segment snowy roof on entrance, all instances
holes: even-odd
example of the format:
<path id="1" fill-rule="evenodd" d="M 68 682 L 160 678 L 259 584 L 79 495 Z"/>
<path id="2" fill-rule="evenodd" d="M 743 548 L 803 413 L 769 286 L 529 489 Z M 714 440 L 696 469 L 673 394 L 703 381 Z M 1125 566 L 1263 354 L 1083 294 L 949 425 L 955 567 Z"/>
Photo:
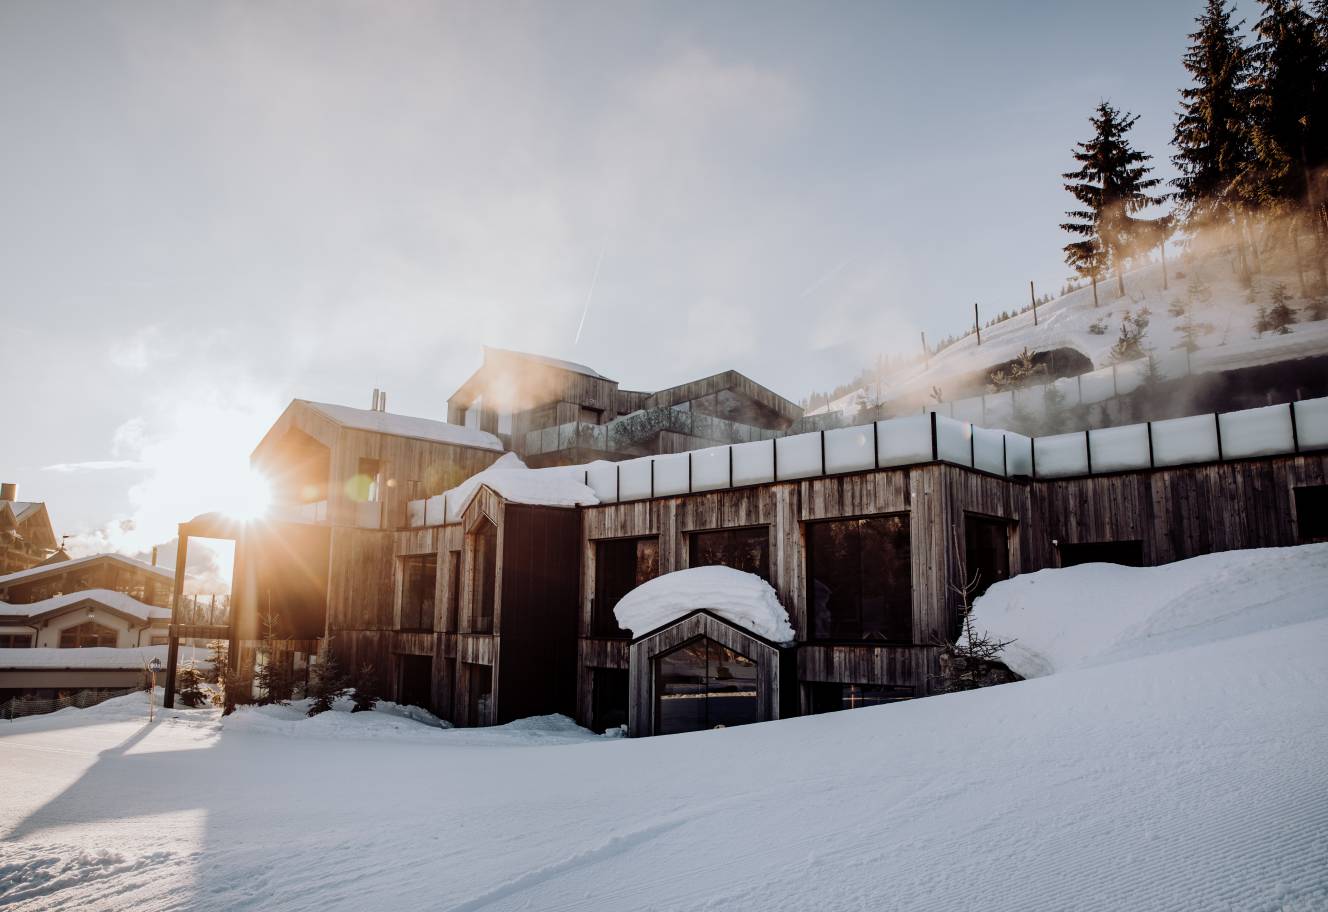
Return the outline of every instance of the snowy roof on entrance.
<path id="1" fill-rule="evenodd" d="M 55 669 L 128 670 L 141 669 L 155 658 L 166 664 L 168 646 L 58 648 L 54 647 L 20 648 L 0 648 L 0 669 Z"/>
<path id="2" fill-rule="evenodd" d="M 297 400 L 320 412 L 343 427 L 443 443 L 500 451 L 504 449 L 502 442 L 494 434 L 441 421 L 306 400 Z"/>
<path id="3" fill-rule="evenodd" d="M 789 643 L 795 639 L 795 633 L 774 589 L 757 575 L 722 566 L 705 566 L 671 572 L 646 582 L 631 591 L 619 601 L 613 610 L 619 626 L 637 636 L 650 632 L 701 609 L 707 610 L 730 622 L 759 636 L 778 643 Z"/>
<path id="4" fill-rule="evenodd" d="M 0 616 L 33 617 L 61 610 L 88 600 L 94 601 L 107 608 L 144 621 L 152 619 L 169 619 L 172 613 L 170 609 L 142 603 L 128 594 L 111 590 L 98 588 L 66 593 L 35 602 L 24 604 L 11 604 L 0 600 Z"/>
<path id="5" fill-rule="evenodd" d="M 593 369 L 586 365 L 542 355 L 498 348 L 485 345 L 484 352 L 486 360 L 490 352 L 500 355 L 514 357 L 533 361 L 564 370 L 585 375 L 598 379 L 608 379 Z"/>
<path id="6" fill-rule="evenodd" d="M 120 563 L 130 568 L 154 573 L 170 580 L 174 580 L 174 573 L 171 569 L 156 567 L 144 562 L 118 554 L 110 553 L 103 553 L 84 556 L 52 564 L 45 564 L 0 576 L 0 586 L 5 586 L 26 578 L 44 575 L 65 573 L 82 565 L 102 560 L 109 560 Z"/>
<path id="7" fill-rule="evenodd" d="M 585 466 L 568 466 L 531 469 L 514 453 L 508 452 L 490 466 L 455 487 L 424 502 L 425 516 L 440 516 L 445 523 L 458 522 L 472 499 L 481 486 L 488 487 L 509 502 L 536 505 L 571 507 L 600 503 L 594 491 L 585 484 Z M 422 517 L 418 525 L 425 524 Z"/>

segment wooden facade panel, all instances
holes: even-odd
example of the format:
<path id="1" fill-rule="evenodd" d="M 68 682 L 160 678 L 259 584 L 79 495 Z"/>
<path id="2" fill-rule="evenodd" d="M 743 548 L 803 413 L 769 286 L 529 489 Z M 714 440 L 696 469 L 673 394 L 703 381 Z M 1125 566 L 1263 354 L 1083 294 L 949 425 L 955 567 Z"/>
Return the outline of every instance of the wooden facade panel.
<path id="1" fill-rule="evenodd" d="M 341 630 L 366 630 L 389 629 L 394 626 L 393 619 L 396 562 L 393 558 L 394 542 L 392 532 L 345 528 L 333 528 L 331 532 L 330 565 L 328 592 L 328 629 L 331 634 Z"/>

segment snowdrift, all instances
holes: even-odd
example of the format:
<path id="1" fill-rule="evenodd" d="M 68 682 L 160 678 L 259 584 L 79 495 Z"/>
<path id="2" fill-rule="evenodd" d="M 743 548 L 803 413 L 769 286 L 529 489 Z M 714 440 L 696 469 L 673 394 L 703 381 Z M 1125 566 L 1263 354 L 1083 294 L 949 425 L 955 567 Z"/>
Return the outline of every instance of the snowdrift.
<path id="1" fill-rule="evenodd" d="M 778 643 L 790 643 L 796 638 L 787 614 L 772 587 L 758 576 L 722 566 L 707 566 L 674 571 L 643 583 L 620 600 L 614 610 L 619 626 L 637 636 L 659 628 L 698 609 L 706 609 L 751 632 Z"/>
<path id="2" fill-rule="evenodd" d="M 1301 546 L 1216 553 L 1157 567 L 1134 568 L 1102 563 L 1038 571 L 994 584 L 974 605 L 974 625 L 999 640 L 1015 640 L 1003 652 L 1003 660 L 1016 673 L 1029 678 L 1195 646 L 1250 633 L 1328 617 L 1328 543 Z"/>

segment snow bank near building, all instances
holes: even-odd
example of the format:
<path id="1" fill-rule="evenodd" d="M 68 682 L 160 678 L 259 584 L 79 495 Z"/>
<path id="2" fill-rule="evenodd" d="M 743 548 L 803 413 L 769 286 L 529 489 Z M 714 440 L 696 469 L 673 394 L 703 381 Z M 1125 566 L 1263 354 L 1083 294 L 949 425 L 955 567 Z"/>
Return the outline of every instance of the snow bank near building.
<path id="1" fill-rule="evenodd" d="M 786 611 L 779 601 L 774 589 L 758 576 L 722 566 L 709 566 L 681 570 L 662 575 L 639 586 L 621 599 L 613 611 L 620 626 L 638 636 L 665 625 L 698 609 L 707 609 L 729 621 L 767 639 L 782 643 L 792 642 L 795 636 Z"/>
<path id="2" fill-rule="evenodd" d="M 593 490 L 585 485 L 585 466 L 569 466 L 531 469 L 514 453 L 508 452 L 490 466 L 442 494 L 429 498 L 425 506 L 426 516 L 445 516 L 445 522 L 457 522 L 481 485 L 487 486 L 510 502 L 537 505 L 560 506 L 594 505 L 599 502 Z"/>
<path id="3" fill-rule="evenodd" d="M 1003 658 L 1009 667 L 1026 679 L 1184 648 L 1307 621 L 1328 617 L 1328 543 L 1293 547 L 1247 550 L 1212 554 L 1157 567 L 1134 568 L 1102 563 L 1039 571 L 997 583 L 974 603 L 974 625 L 996 639 L 1016 641 L 1004 649 Z"/>

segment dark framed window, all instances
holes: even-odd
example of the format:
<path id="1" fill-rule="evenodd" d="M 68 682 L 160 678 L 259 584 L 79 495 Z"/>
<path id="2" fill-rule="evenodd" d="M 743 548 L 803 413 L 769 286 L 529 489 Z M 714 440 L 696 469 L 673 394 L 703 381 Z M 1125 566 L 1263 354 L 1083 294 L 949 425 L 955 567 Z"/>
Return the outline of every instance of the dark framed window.
<path id="1" fill-rule="evenodd" d="M 689 535 L 689 567 L 720 565 L 755 574 L 768 582 L 770 578 L 769 569 L 769 526 L 753 527 L 694 532 Z"/>
<path id="2" fill-rule="evenodd" d="M 61 631 L 59 646 L 63 648 L 102 647 L 116 647 L 118 638 L 117 632 L 113 629 L 92 621 L 88 621 Z"/>
<path id="3" fill-rule="evenodd" d="M 1107 542 L 1059 543 L 1058 548 L 1062 568 L 1089 563 L 1109 563 L 1137 567 L 1143 566 L 1143 542 L 1139 540 L 1124 540 Z"/>
<path id="4" fill-rule="evenodd" d="M 808 598 L 813 640 L 904 643 L 912 642 L 912 593 L 909 515 L 893 515 L 818 522 L 807 524 Z"/>
<path id="5" fill-rule="evenodd" d="M 497 528 L 492 522 L 484 521 L 472 537 L 471 591 L 473 595 L 473 611 L 470 624 L 470 632 L 492 633 L 494 628 L 497 566 Z"/>
<path id="6" fill-rule="evenodd" d="M 657 576 L 659 572 L 659 544 L 657 536 L 636 538 L 601 540 L 596 542 L 595 588 L 592 605 L 591 634 L 597 637 L 627 638 L 630 633 L 620 628 L 614 615 L 614 609 L 621 598 L 637 586 Z"/>
<path id="7" fill-rule="evenodd" d="M 433 708 L 432 692 L 433 678 L 433 657 L 421 655 L 402 655 L 399 659 L 400 663 L 398 697 L 397 703 L 417 706 L 432 712 Z"/>
<path id="8" fill-rule="evenodd" d="M 488 721 L 492 702 L 492 688 L 493 670 L 491 666 L 474 663 L 464 663 L 465 673 L 467 677 L 467 706 L 466 721 L 468 725 L 479 725 Z"/>
<path id="9" fill-rule="evenodd" d="M 965 520 L 965 576 L 964 585 L 973 585 L 973 589 L 969 594 L 970 599 L 981 596 L 993 583 L 1008 579 L 1010 575 L 1009 541 L 1012 524 L 1007 520 L 966 513 Z"/>
<path id="10" fill-rule="evenodd" d="M 906 686 L 845 683 L 814 682 L 808 684 L 809 712 L 815 714 L 872 706 L 912 699 L 915 695 L 914 689 Z"/>
<path id="11" fill-rule="evenodd" d="M 1299 542 L 1304 543 L 1328 542 L 1328 485 L 1294 487 L 1295 507 Z"/>
<path id="12" fill-rule="evenodd" d="M 592 729 L 599 732 L 626 725 L 628 721 L 629 687 L 629 671 L 624 669 L 591 668 L 592 697 Z"/>
<path id="13" fill-rule="evenodd" d="M 658 735 L 745 724 L 757 721 L 757 667 L 751 659 L 707 638 L 700 638 L 655 658 L 656 701 L 655 730 Z"/>
<path id="14" fill-rule="evenodd" d="M 0 648 L 32 648 L 32 636 L 29 634 L 0 634 Z"/>
<path id="15" fill-rule="evenodd" d="M 360 458 L 357 464 L 357 471 L 348 488 L 349 494 L 354 501 L 371 502 L 380 500 L 380 485 L 381 463 L 378 459 Z"/>
<path id="16" fill-rule="evenodd" d="M 445 630 L 453 632 L 458 630 L 459 609 L 461 598 L 461 573 L 462 551 L 450 551 L 448 561 L 449 583 L 446 607 L 447 614 Z"/>
<path id="17" fill-rule="evenodd" d="M 401 604 L 400 629 L 407 631 L 432 631 L 434 626 L 435 595 L 437 579 L 437 555 L 418 555 L 401 558 L 403 576 Z"/>

